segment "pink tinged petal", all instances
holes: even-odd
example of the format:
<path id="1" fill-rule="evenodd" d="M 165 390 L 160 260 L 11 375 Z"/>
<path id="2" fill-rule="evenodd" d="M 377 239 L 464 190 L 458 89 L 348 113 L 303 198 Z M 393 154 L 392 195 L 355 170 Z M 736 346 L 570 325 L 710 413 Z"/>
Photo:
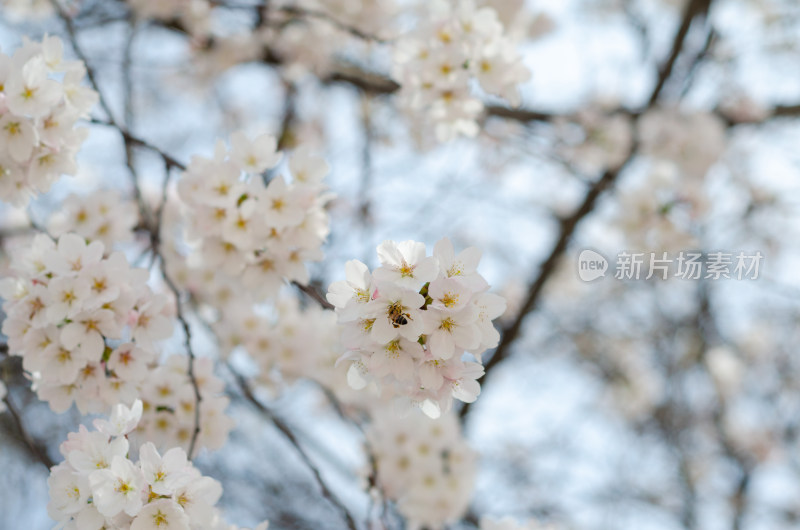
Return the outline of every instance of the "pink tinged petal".
<path id="1" fill-rule="evenodd" d="M 423 243 L 410 240 L 401 242 L 397 246 L 398 250 L 408 263 L 413 264 L 417 264 L 425 257 L 426 251 L 425 246 Z"/>
<path id="2" fill-rule="evenodd" d="M 81 323 L 73 322 L 68 324 L 61 330 L 60 339 L 61 343 L 66 349 L 71 350 L 77 347 L 81 342 L 85 335 L 84 331 L 85 327 Z"/>
<path id="3" fill-rule="evenodd" d="M 438 419 L 441 415 L 441 409 L 438 404 L 433 401 L 429 399 L 425 399 L 420 405 L 421 410 L 429 417 L 433 419 Z"/>
<path id="4" fill-rule="evenodd" d="M 356 390 L 360 390 L 366 387 L 367 383 L 365 376 L 367 372 L 366 367 L 361 361 L 353 362 L 347 372 L 347 381 L 350 387 Z"/>
<path id="5" fill-rule="evenodd" d="M 414 277 L 421 282 L 431 282 L 436 278 L 439 272 L 439 266 L 437 260 L 431 257 L 428 257 L 421 260 L 416 266 L 414 270 Z"/>
<path id="6" fill-rule="evenodd" d="M 458 256 L 457 261 L 463 265 L 463 271 L 465 274 L 474 272 L 476 270 L 482 256 L 482 252 L 476 247 L 469 247 L 461 252 Z"/>
<path id="7" fill-rule="evenodd" d="M 347 303 L 353 299 L 355 295 L 355 292 L 348 282 L 342 281 L 338 281 L 331 284 L 328 289 L 326 296 L 327 301 L 336 307 L 341 309 L 346 307 Z"/>
<path id="8" fill-rule="evenodd" d="M 363 289 L 367 289 L 369 282 L 369 270 L 367 266 L 358 260 L 350 260 L 345 265 L 345 275 L 347 282 L 356 288 Z"/>
<path id="9" fill-rule="evenodd" d="M 430 345 L 432 354 L 436 357 L 442 359 L 448 359 L 452 357 L 455 350 L 455 344 L 452 336 L 449 332 L 442 330 L 435 332 L 430 336 Z"/>
<path id="10" fill-rule="evenodd" d="M 393 241 L 387 240 L 380 244 L 377 248 L 377 253 L 381 264 L 385 266 L 400 265 L 403 259 L 402 255 L 397 247 L 397 243 Z"/>
<path id="11" fill-rule="evenodd" d="M 79 349 L 80 353 L 88 360 L 94 362 L 100 361 L 105 348 L 105 343 L 102 336 L 97 331 L 93 331 L 86 334 L 82 340 Z"/>
<path id="12" fill-rule="evenodd" d="M 182 448 L 172 448 L 165 453 L 162 459 L 162 461 L 168 469 L 176 470 L 180 470 L 188 465 L 187 453 Z"/>
<path id="13" fill-rule="evenodd" d="M 477 327 L 471 324 L 459 325 L 453 330 L 453 338 L 455 342 L 460 347 L 467 350 L 478 348 L 480 345 L 480 336 L 477 332 Z"/>
<path id="14" fill-rule="evenodd" d="M 408 318 L 408 323 L 399 327 L 398 330 L 400 335 L 409 341 L 416 342 L 421 334 L 423 333 L 423 322 L 419 316 L 414 315 L 414 316 Z"/>
<path id="15" fill-rule="evenodd" d="M 173 332 L 173 325 L 172 321 L 164 316 L 160 315 L 154 318 L 149 330 L 149 334 L 151 338 L 156 340 L 169 338 Z"/>
<path id="16" fill-rule="evenodd" d="M 374 323 L 370 335 L 371 339 L 380 344 L 384 344 L 389 342 L 397 337 L 401 328 L 394 328 L 387 317 L 379 317 Z"/>
<path id="17" fill-rule="evenodd" d="M 500 337 L 500 333 L 495 327 L 490 324 L 489 326 L 483 326 L 482 331 L 481 343 L 487 348 L 492 348 L 496 347 L 499 343 Z"/>
<path id="18" fill-rule="evenodd" d="M 444 381 L 444 378 L 440 373 L 437 366 L 432 362 L 426 362 L 420 367 L 419 372 L 420 383 L 423 388 L 435 391 L 440 389 Z"/>
<path id="19" fill-rule="evenodd" d="M 477 381 L 470 379 L 463 379 L 452 382 L 452 396 L 466 403 L 471 403 L 475 401 L 480 393 L 480 386 Z"/>
<path id="20" fill-rule="evenodd" d="M 507 305 L 506 299 L 493 293 L 486 293 L 481 295 L 476 304 L 481 309 L 482 317 L 491 320 L 499 317 L 506 311 Z"/>
<path id="21" fill-rule="evenodd" d="M 408 381 L 413 379 L 414 371 L 414 364 L 411 357 L 401 352 L 398 358 L 392 361 L 392 368 L 396 378 L 403 381 Z"/>
<path id="22" fill-rule="evenodd" d="M 452 264 L 455 258 L 454 248 L 449 238 L 445 237 L 436 243 L 434 247 L 433 255 L 438 259 L 444 273 Z"/>
<path id="23" fill-rule="evenodd" d="M 98 530 L 102 529 L 105 523 L 105 518 L 94 506 L 87 506 L 80 512 L 78 514 L 76 518 L 77 528 L 88 530 Z"/>
<path id="24" fill-rule="evenodd" d="M 401 291 L 400 290 L 399 300 L 402 304 L 404 306 L 410 309 L 418 309 L 422 307 L 425 303 L 425 299 L 419 293 L 406 289 Z"/>

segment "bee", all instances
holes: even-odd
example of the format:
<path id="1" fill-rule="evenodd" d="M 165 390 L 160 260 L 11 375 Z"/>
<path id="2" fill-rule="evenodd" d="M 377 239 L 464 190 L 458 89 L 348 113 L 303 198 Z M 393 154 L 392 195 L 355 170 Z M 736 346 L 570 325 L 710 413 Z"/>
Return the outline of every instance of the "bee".
<path id="1" fill-rule="evenodd" d="M 403 307 L 398 304 L 390 306 L 389 316 L 389 320 L 390 319 L 394 328 L 399 328 L 400 326 L 408 324 L 408 317 L 411 316 L 407 313 L 402 312 Z"/>

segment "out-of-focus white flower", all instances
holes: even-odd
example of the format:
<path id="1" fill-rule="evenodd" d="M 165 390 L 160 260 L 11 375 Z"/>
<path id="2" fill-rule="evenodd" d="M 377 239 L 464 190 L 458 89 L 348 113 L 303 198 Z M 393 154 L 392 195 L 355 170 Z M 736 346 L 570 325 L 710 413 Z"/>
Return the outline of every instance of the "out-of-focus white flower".
<path id="1" fill-rule="evenodd" d="M 327 214 L 324 207 L 330 197 L 320 183 L 328 167 L 324 161 L 305 150 L 298 150 L 289 156 L 289 167 L 299 171 L 292 181 L 278 173 L 265 185 L 261 172 L 275 167 L 281 159 L 274 137 L 263 135 L 251 143 L 242 133 L 234 133 L 230 152 L 222 143 L 218 144 L 214 160 L 194 156 L 179 184 L 179 193 L 186 206 L 187 233 L 191 240 L 199 242 L 200 247 L 189 259 L 199 266 L 190 268 L 186 286 L 203 302 L 218 306 L 226 303 L 215 297 L 213 291 L 223 284 L 235 291 L 226 293 L 226 300 L 249 300 L 255 302 L 274 296 L 285 279 L 304 284 L 309 281 L 305 263 L 322 259 L 320 248 L 329 231 Z M 176 266 L 181 257 L 175 253 L 166 253 L 168 268 Z"/>
<path id="2" fill-rule="evenodd" d="M 702 112 L 684 113 L 676 109 L 655 108 L 644 114 L 638 121 L 638 136 L 643 152 L 657 159 L 677 165 L 680 171 L 688 177 L 702 178 L 721 155 L 726 145 L 726 129 L 722 120 L 713 114 Z"/>
<path id="3" fill-rule="evenodd" d="M 110 249 L 117 243 L 123 243 L 129 241 L 133 235 L 133 230 L 138 220 L 138 213 L 134 201 L 123 200 L 118 192 L 113 190 L 100 190 L 86 196 L 70 195 L 64 200 L 59 210 L 53 214 L 49 222 L 51 235 L 59 236 L 65 233 L 72 232 L 79 235 L 88 241 L 98 241 L 103 243 L 106 249 Z"/>
<path id="4" fill-rule="evenodd" d="M 397 502 L 399 511 L 408 518 L 409 528 L 440 528 L 461 518 L 466 510 L 472 495 L 476 469 L 476 454 L 465 442 L 460 431 L 457 418 L 452 412 L 435 421 L 418 414 L 397 418 L 391 411 L 381 407 L 373 410 L 374 423 L 369 427 L 367 434 L 376 459 L 378 484 L 387 497 Z"/>
<path id="5" fill-rule="evenodd" d="M 503 32 L 503 27 L 493 6 L 476 6 L 474 2 L 451 3 L 438 1 L 425 4 L 417 29 L 402 37 L 395 45 L 393 75 L 402 87 L 398 96 L 401 105 L 424 130 L 434 129 L 437 141 L 446 141 L 458 135 L 475 136 L 478 131 L 477 118 L 483 109 L 482 102 L 470 94 L 469 83 L 474 77 L 485 91 L 505 98 L 513 105 L 519 105 L 518 85 L 530 78 L 530 73 L 522 62 L 513 42 Z"/>

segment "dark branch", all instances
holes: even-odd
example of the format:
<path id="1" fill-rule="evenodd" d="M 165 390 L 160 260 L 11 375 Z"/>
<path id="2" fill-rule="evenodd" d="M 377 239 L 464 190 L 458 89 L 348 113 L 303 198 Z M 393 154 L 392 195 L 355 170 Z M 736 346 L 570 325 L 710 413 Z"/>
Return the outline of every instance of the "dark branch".
<path id="1" fill-rule="evenodd" d="M 50 458 L 45 450 L 37 443 L 26 429 L 19 413 L 10 398 L 10 395 L 7 395 L 2 399 L 17 428 L 20 438 L 33 458 L 34 458 L 42 464 L 48 469 L 52 468 L 55 464 Z"/>
<path id="2" fill-rule="evenodd" d="M 692 23 L 697 17 L 705 17 L 709 11 L 712 0 L 691 0 L 686 7 L 678 30 L 675 36 L 670 54 L 659 70 L 657 82 L 655 87 L 648 102 L 648 107 L 653 106 L 660 96 L 663 88 L 666 82 L 671 76 L 675 63 L 683 48 L 687 34 Z"/>
<path id="3" fill-rule="evenodd" d="M 485 378 L 493 368 L 509 355 L 512 343 L 518 338 L 525 318 L 535 307 L 546 283 L 555 271 L 559 260 L 566 250 L 570 240 L 581 220 L 594 210 L 598 198 L 604 191 L 612 186 L 618 176 L 635 154 L 639 146 L 633 145 L 626 161 L 617 168 L 608 170 L 589 188 L 581 204 L 573 214 L 561 221 L 558 235 L 552 249 L 529 285 L 527 294 L 513 322 L 502 331 L 501 339 L 493 355 L 485 365 Z M 679 29 L 675 37 L 671 52 L 659 70 L 659 79 L 649 99 L 647 109 L 656 105 L 665 83 L 672 73 L 674 64 L 683 47 L 688 29 L 695 17 L 707 14 L 712 0 L 691 0 L 686 9 Z M 464 419 L 471 409 L 471 404 L 465 404 L 460 411 L 460 418 Z"/>
<path id="4" fill-rule="evenodd" d="M 311 471 L 317 483 L 324 498 L 340 512 L 345 519 L 350 530 L 357 530 L 356 524 L 349 511 L 334 495 L 323 480 L 319 470 L 302 447 L 291 429 L 265 405 L 256 398 L 244 377 L 234 370 L 232 366 L 228 365 L 228 368 L 234 377 L 240 390 L 246 399 L 282 433 L 295 449 L 305 464 Z"/>
<path id="5" fill-rule="evenodd" d="M 484 367 L 486 374 L 509 355 L 511 346 L 520 333 L 525 318 L 535 307 L 543 288 L 552 275 L 556 271 L 559 260 L 567 248 L 568 244 L 580 221 L 593 210 L 600 195 L 611 186 L 624 166 L 617 169 L 607 171 L 588 190 L 581 205 L 568 217 L 561 220 L 558 236 L 548 256 L 542 264 L 531 283 L 526 297 L 513 322 L 502 331 L 501 340 L 494 353 Z M 467 403 L 460 409 L 460 415 L 463 419 L 471 409 L 471 404 Z"/>

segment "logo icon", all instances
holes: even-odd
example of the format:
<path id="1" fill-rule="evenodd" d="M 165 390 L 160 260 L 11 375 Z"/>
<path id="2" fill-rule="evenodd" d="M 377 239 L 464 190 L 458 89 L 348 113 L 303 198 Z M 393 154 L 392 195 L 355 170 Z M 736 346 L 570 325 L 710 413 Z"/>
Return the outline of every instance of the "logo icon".
<path id="1" fill-rule="evenodd" d="M 608 261 L 604 256 L 590 249 L 585 249 L 580 253 L 578 261 L 578 273 L 579 277 L 582 281 L 589 282 L 593 281 L 604 276 L 608 268 Z"/>

